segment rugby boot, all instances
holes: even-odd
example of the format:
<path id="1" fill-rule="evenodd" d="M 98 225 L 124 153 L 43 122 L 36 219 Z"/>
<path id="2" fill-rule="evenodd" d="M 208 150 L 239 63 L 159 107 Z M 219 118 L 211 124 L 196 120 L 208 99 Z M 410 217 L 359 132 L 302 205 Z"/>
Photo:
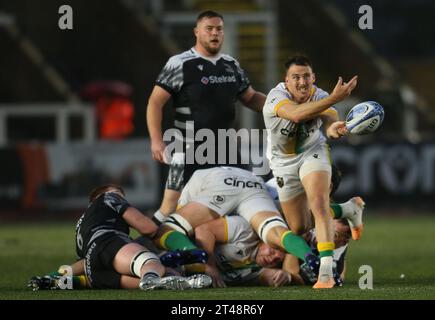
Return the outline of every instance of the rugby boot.
<path id="1" fill-rule="evenodd" d="M 170 276 L 156 279 L 151 282 L 141 282 L 140 288 L 145 291 L 152 290 L 161 290 L 159 289 L 168 290 L 176 290 L 199 289 L 206 288 L 212 286 L 212 280 L 210 276 L 203 274 L 196 274 L 188 277 L 174 276 Z"/>
<path id="2" fill-rule="evenodd" d="M 208 258 L 208 254 L 202 249 L 193 249 L 189 250 L 181 250 L 169 251 L 160 256 L 160 261 L 164 266 L 169 267 L 175 268 L 182 265 L 198 263 L 207 263 Z"/>
<path id="3" fill-rule="evenodd" d="M 347 217 L 347 219 L 351 228 L 352 238 L 354 240 L 358 240 L 362 237 L 363 231 L 363 227 L 362 216 L 365 205 L 365 203 L 361 197 L 354 197 L 348 201 L 348 203 L 352 209 L 350 217 Z"/>

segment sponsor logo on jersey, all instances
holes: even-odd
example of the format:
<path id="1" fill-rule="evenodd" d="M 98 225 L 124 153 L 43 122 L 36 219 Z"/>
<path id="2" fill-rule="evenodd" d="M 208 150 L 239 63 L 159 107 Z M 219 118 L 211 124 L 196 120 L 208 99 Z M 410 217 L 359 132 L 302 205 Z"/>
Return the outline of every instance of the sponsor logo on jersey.
<path id="1" fill-rule="evenodd" d="M 201 64 L 196 67 L 201 71 L 203 71 L 203 65 Z"/>
<path id="2" fill-rule="evenodd" d="M 296 131 L 295 129 L 297 128 L 293 129 L 295 130 L 289 130 L 284 128 L 283 127 L 280 131 L 281 134 L 288 137 L 293 137 L 295 135 Z"/>
<path id="3" fill-rule="evenodd" d="M 285 136 L 290 137 L 291 137 L 295 136 L 297 129 L 297 124 L 295 123 L 288 123 L 290 124 L 280 130 L 280 133 Z"/>
<path id="4" fill-rule="evenodd" d="M 227 185 L 244 188 L 258 188 L 263 189 L 263 187 L 261 183 L 257 181 L 243 180 L 239 180 L 236 178 L 225 178 L 223 182 Z"/>
<path id="5" fill-rule="evenodd" d="M 222 64 L 225 66 L 225 71 L 230 73 L 234 73 L 234 71 L 231 67 L 231 66 L 225 63 Z"/>
<path id="6" fill-rule="evenodd" d="M 212 75 L 207 77 L 202 77 L 201 81 L 204 85 L 211 84 L 217 84 L 230 83 L 234 83 L 237 81 L 235 76 L 234 75 L 230 76 L 216 76 Z"/>
<path id="7" fill-rule="evenodd" d="M 216 204 L 221 204 L 225 202 L 225 197 L 220 195 L 216 195 L 215 197 L 214 195 L 213 202 Z"/>
<path id="8" fill-rule="evenodd" d="M 210 201 L 210 203 L 218 208 L 221 208 L 221 206 L 225 201 L 225 197 L 220 195 L 216 195 L 212 197 L 214 198 L 212 199 L 214 200 Z"/>

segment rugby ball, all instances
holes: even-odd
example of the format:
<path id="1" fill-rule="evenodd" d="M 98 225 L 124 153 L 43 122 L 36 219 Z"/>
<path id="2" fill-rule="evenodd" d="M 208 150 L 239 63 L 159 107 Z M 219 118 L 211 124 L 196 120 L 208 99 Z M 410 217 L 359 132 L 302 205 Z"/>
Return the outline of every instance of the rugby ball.
<path id="1" fill-rule="evenodd" d="M 349 112 L 346 117 L 346 127 L 350 134 L 361 135 L 367 134 L 376 131 L 378 127 L 382 124 L 384 117 L 384 110 L 382 106 L 378 103 L 374 101 L 368 101 L 357 104 L 353 107 Z"/>

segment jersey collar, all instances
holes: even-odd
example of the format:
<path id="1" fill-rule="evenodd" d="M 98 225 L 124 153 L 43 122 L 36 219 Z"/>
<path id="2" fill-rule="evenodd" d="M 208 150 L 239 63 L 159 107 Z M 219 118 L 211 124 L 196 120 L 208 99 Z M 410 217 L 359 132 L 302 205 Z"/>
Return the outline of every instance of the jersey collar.
<path id="1" fill-rule="evenodd" d="M 215 65 L 216 65 L 217 61 L 222 57 L 222 54 L 218 53 L 218 54 L 212 57 L 208 57 L 201 55 L 193 46 L 191 49 L 194 54 L 204 59 L 209 61 Z"/>

